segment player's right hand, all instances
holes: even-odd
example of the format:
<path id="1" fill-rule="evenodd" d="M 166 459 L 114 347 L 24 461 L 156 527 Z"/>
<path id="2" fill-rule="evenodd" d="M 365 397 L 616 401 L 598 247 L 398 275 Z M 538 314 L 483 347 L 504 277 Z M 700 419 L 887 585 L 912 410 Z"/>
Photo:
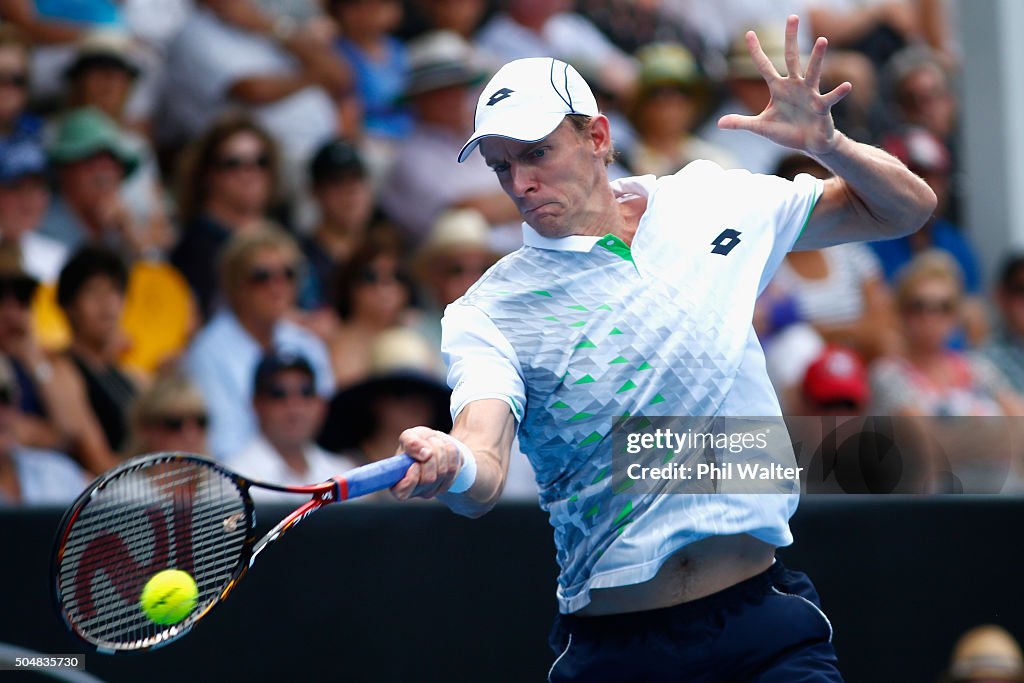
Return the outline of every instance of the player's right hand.
<path id="1" fill-rule="evenodd" d="M 461 468 L 462 456 L 454 442 L 445 433 L 425 427 L 414 427 L 403 432 L 400 437 L 398 452 L 407 454 L 417 461 L 409 469 L 404 478 L 390 489 L 393 495 L 401 501 L 413 497 L 432 498 L 447 491 Z"/>

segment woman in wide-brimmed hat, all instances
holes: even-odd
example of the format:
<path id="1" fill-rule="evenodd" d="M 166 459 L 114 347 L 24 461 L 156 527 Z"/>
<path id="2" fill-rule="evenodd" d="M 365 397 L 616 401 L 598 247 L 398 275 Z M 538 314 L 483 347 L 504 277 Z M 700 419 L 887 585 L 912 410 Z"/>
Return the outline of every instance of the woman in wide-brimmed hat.
<path id="1" fill-rule="evenodd" d="M 428 343 L 418 333 L 405 329 L 395 329 L 379 334 L 371 349 L 371 371 L 367 379 L 339 392 L 331 401 L 324 429 L 317 441 L 323 448 L 362 461 L 375 461 L 394 455 L 394 445 L 403 431 L 416 425 L 427 425 L 434 429 L 447 432 L 452 427 L 449 411 L 450 390 L 435 374 L 434 355 Z"/>

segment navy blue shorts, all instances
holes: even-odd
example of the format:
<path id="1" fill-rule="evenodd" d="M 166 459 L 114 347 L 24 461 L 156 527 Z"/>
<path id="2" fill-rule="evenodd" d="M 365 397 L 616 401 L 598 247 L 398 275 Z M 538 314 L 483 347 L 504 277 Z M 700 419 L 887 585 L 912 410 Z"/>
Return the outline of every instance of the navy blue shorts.
<path id="1" fill-rule="evenodd" d="M 831 641 L 832 627 L 820 608 L 820 600 L 809 578 L 804 573 L 787 570 L 778 560 L 771 568 L 760 574 L 705 598 L 663 609 L 595 617 L 558 615 L 549 642 L 557 657 L 548 676 L 551 683 L 574 682 L 689 683 L 842 683 Z"/>

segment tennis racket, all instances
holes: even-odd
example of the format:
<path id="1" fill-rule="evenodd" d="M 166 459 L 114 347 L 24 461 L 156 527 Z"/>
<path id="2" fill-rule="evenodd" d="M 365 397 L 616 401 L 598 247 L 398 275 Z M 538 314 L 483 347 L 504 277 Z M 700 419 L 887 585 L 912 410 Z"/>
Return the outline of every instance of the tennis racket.
<path id="1" fill-rule="evenodd" d="M 66 511 L 56 537 L 51 572 L 56 607 L 69 629 L 99 653 L 152 650 L 182 637 L 219 602 L 224 600 L 260 554 L 270 544 L 321 507 L 388 488 L 400 481 L 415 460 L 404 454 L 358 468 L 314 486 L 283 486 L 249 480 L 206 458 L 185 453 L 160 453 L 132 458 L 94 481 Z M 196 580 L 199 596 L 195 607 L 182 621 L 169 625 L 157 624 L 144 614 L 138 602 L 143 588 L 152 575 L 166 569 L 185 570 Z M 255 538 L 255 509 L 248 489 L 252 487 L 309 495 L 311 499 L 283 519 L 262 538 Z"/>

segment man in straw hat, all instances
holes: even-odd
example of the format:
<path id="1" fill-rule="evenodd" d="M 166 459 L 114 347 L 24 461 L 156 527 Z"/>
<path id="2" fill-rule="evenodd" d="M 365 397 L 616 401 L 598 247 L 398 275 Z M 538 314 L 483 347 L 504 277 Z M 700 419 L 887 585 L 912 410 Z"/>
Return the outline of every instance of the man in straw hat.
<path id="1" fill-rule="evenodd" d="M 707 486 L 687 495 L 662 495 L 656 482 L 625 481 L 621 456 L 612 463 L 614 416 L 782 417 L 750 319 L 754 301 L 790 248 L 816 249 L 847 241 L 896 237 L 919 228 L 936 206 L 933 191 L 897 160 L 882 151 L 853 141 L 835 129 L 829 112 L 853 87 L 847 82 L 822 95 L 818 82 L 828 41 L 819 37 L 804 68 L 799 57 L 796 15 L 786 25 L 785 58 L 789 76 L 779 76 L 751 30 L 745 38 L 752 58 L 771 93 L 771 103 L 757 116 L 726 116 L 718 124 L 725 129 L 749 131 L 810 155 L 835 173 L 826 181 L 803 175 L 791 181 L 696 161 L 672 176 L 627 178 L 610 184 L 605 167 L 612 152 L 609 126 L 585 81 L 568 64 L 549 58 L 520 60 L 506 64 L 483 90 L 476 109 L 476 128 L 459 157 L 468 158 L 477 147 L 523 216 L 524 247 L 498 262 L 467 294 L 445 311 L 444 337 L 455 424 L 450 435 L 420 427 L 404 432 L 398 447 L 417 461 L 393 490 L 397 498 L 438 497 L 457 513 L 474 517 L 489 511 L 501 492 L 514 434 L 536 470 L 543 506 L 551 516 L 560 567 L 557 595 L 561 613 L 550 641 L 557 654 L 550 681 L 840 681 L 828 623 L 809 578 L 776 562 L 775 549 L 793 542 L 788 523 L 799 499 L 790 479 L 784 493 L 753 495 L 715 493 Z M 755 449 L 743 457 L 770 455 Z"/>
<path id="2" fill-rule="evenodd" d="M 402 161 L 394 165 L 382 190 L 381 205 L 387 215 L 403 229 L 417 246 L 424 241 L 438 215 L 447 208 L 473 208 L 481 212 L 492 226 L 509 225 L 519 216 L 516 208 L 491 180 L 485 164 L 479 157 L 462 166 L 454 161 L 466 137 L 472 130 L 472 115 L 468 103 L 486 76 L 472 50 L 472 46 L 454 32 L 433 30 L 409 45 L 409 78 L 405 96 L 410 102 L 414 113 L 415 125 L 411 136 L 403 143 L 399 155 Z M 510 245 L 506 239 L 506 251 L 519 244 Z"/>

